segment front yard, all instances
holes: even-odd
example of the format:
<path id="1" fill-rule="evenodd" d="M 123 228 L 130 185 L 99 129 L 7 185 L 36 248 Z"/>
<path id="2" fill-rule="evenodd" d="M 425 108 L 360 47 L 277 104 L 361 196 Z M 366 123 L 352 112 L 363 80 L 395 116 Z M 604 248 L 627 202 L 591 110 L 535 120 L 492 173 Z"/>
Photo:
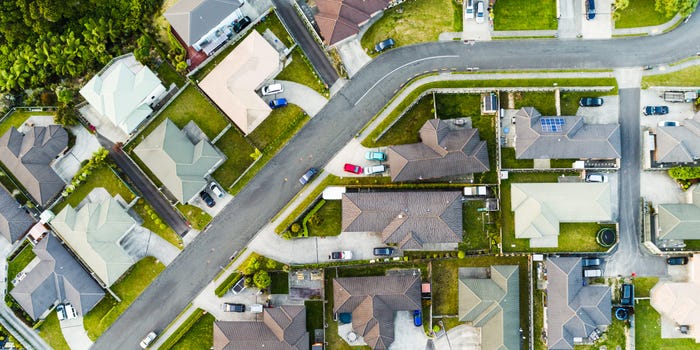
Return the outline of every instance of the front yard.
<path id="1" fill-rule="evenodd" d="M 310 63 L 302 51 L 300 47 L 296 47 L 292 52 L 290 56 L 292 60 L 274 79 L 296 82 L 309 87 L 328 98 L 329 91 L 321 79 L 317 75 Z"/>
<path id="2" fill-rule="evenodd" d="M 619 12 L 620 17 L 614 23 L 614 28 L 618 29 L 625 28 L 630 28 L 650 26 L 660 25 L 672 19 L 673 15 L 668 16 L 663 12 L 657 12 L 655 9 L 656 0 L 636 0 L 632 1 L 629 1 L 629 6 L 625 9 Z"/>
<path id="3" fill-rule="evenodd" d="M 651 86 L 698 86 L 698 82 L 700 81 L 700 64 L 695 66 L 689 67 L 678 71 L 664 74 L 645 76 L 642 77 L 642 88 L 647 88 Z"/>
<path id="4" fill-rule="evenodd" d="M 677 350 L 681 350 L 700 349 L 700 344 L 696 343 L 691 339 L 661 339 L 660 315 L 650 304 L 650 300 L 637 300 L 635 306 L 635 341 L 639 348 L 650 349 Z"/>
<path id="5" fill-rule="evenodd" d="M 215 319 L 213 315 L 207 313 L 199 318 L 182 336 L 170 349 L 176 350 L 205 349 L 210 349 L 213 345 L 213 327 Z"/>
<path id="6" fill-rule="evenodd" d="M 495 4 L 493 9 L 494 19 L 494 30 L 556 30 L 558 24 L 556 12 L 556 0 L 531 1 L 515 0 L 498 0 Z"/>
<path id="7" fill-rule="evenodd" d="M 187 220 L 194 230 L 202 230 L 212 219 L 211 215 L 208 214 L 198 207 L 192 205 L 184 204 L 177 204 L 176 207 L 183 215 Z"/>
<path id="8" fill-rule="evenodd" d="M 58 318 L 56 312 L 51 312 L 41 324 L 37 329 L 39 335 L 50 345 L 53 350 L 70 350 L 61 330 Z"/>

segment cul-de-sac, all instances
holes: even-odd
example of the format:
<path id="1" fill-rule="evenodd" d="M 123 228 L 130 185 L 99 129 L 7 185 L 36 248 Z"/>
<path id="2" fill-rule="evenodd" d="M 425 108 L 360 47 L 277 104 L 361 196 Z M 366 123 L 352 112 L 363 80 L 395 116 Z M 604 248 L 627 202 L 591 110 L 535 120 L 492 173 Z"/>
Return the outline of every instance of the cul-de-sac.
<path id="1" fill-rule="evenodd" d="M 5 299 L 0 308 L 0 349 L 111 350 L 700 350 L 700 257 L 700 167 L 700 18 L 697 0 L 119 0 L 108 1 L 14 0 L 0 3 L 0 286 Z"/>

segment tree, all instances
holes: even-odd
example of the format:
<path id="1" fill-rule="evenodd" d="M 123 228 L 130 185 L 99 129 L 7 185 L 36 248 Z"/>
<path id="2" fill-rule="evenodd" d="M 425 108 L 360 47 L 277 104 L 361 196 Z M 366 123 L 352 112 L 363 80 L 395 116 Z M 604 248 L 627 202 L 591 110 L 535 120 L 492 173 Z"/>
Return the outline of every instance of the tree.
<path id="1" fill-rule="evenodd" d="M 620 17 L 620 11 L 622 11 L 628 7 L 629 5 L 629 0 L 615 0 L 613 6 L 614 7 L 613 18 L 614 20 L 618 20 Z"/>
<path id="2" fill-rule="evenodd" d="M 271 279 L 268 272 L 264 270 L 259 270 L 261 271 L 256 272 L 253 278 L 253 281 L 256 287 L 260 289 L 264 289 L 270 286 L 271 282 Z"/>
<path id="3" fill-rule="evenodd" d="M 691 14 L 694 10 L 698 3 L 698 0 L 656 0 L 655 4 L 655 8 L 657 12 L 663 13 L 669 17 L 673 15 L 678 12 L 681 16 L 685 17 Z"/>
<path id="4" fill-rule="evenodd" d="M 65 126 L 76 125 L 78 124 L 78 117 L 76 112 L 72 105 L 64 105 L 59 107 L 54 118 L 54 122 Z"/>

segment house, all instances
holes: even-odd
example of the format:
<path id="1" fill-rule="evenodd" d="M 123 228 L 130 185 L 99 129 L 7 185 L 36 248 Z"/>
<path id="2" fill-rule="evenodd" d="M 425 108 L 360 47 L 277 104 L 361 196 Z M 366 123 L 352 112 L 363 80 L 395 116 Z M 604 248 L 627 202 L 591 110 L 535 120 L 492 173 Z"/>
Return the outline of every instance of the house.
<path id="1" fill-rule="evenodd" d="M 7 239 L 9 243 L 13 243 L 25 235 L 35 222 L 31 215 L 10 195 L 4 187 L 0 186 L 0 234 Z"/>
<path id="2" fill-rule="evenodd" d="M 187 46 L 199 46 L 198 43 L 204 45 L 202 42 L 214 32 L 242 17 L 241 11 L 239 9 L 243 2 L 242 0 L 179 0 L 167 9 L 163 15 L 170 24 L 172 32 Z M 226 37 L 225 33 L 221 33 L 220 36 Z"/>
<path id="3" fill-rule="evenodd" d="M 309 350 L 309 334 L 306 329 L 306 308 L 302 305 L 283 305 L 275 308 L 267 308 L 263 310 L 262 322 L 250 321 L 239 321 L 235 322 L 215 321 L 213 331 L 213 350 L 262 350 L 266 349 Z"/>
<path id="4" fill-rule="evenodd" d="M 68 205 L 55 216 L 50 224 L 57 233 L 106 286 L 110 286 L 136 262 L 124 249 L 121 243 L 122 239 L 137 226 L 137 222 L 128 212 L 120 197 L 111 197 L 104 188 L 95 188 L 87 197 L 79 208 L 74 208 Z"/>
<path id="5" fill-rule="evenodd" d="M 656 230 L 656 245 L 663 246 L 663 241 L 676 240 L 695 240 L 700 239 L 700 232 L 696 229 L 700 223 L 700 186 L 693 186 L 691 194 L 691 199 L 690 203 L 680 203 L 658 204 L 657 210 L 658 220 L 658 226 Z"/>
<path id="6" fill-rule="evenodd" d="M 547 308 L 546 312 L 547 322 L 547 339 L 548 349 L 558 350 L 565 349 L 573 349 L 578 337 L 585 340 L 596 330 L 602 330 L 612 322 L 611 288 L 606 285 L 587 285 L 583 282 L 581 258 L 565 257 L 550 258 L 546 261 L 547 277 Z"/>
<path id="7" fill-rule="evenodd" d="M 132 53 L 115 58 L 111 61 L 80 90 L 81 94 L 98 115 L 123 131 L 127 135 L 133 133 L 141 123 L 153 113 L 151 106 L 166 90 L 157 76 L 147 67 L 138 62 Z"/>
<path id="8" fill-rule="evenodd" d="M 661 163 L 693 163 L 700 158 L 700 122 L 696 118 L 700 119 L 700 112 L 692 118 L 683 121 L 682 125 L 676 126 L 660 126 L 656 128 L 655 143 L 655 149 L 654 154 L 656 162 Z"/>
<path id="9" fill-rule="evenodd" d="M 449 123 L 438 119 L 431 119 L 424 123 L 419 132 L 422 143 L 407 144 L 388 147 L 389 168 L 393 182 L 399 182 L 461 176 L 468 174 L 485 172 L 489 171 L 489 159 L 486 141 L 480 140 L 478 130 L 468 127 L 453 126 Z"/>
<path id="10" fill-rule="evenodd" d="M 585 124 L 582 116 L 559 116 L 553 117 L 543 116 L 533 107 L 526 107 L 519 110 L 514 116 L 516 127 L 515 147 L 516 159 L 621 159 L 621 146 L 619 124 Z"/>
<path id="11" fill-rule="evenodd" d="M 0 138 L 0 160 L 4 165 L 23 186 L 32 198 L 41 206 L 46 205 L 58 195 L 65 185 L 63 181 L 50 166 L 57 157 L 68 148 L 68 133 L 61 125 L 50 125 L 45 127 L 39 126 L 30 127 L 26 133 L 21 133 L 14 126 Z"/>
<path id="12" fill-rule="evenodd" d="M 279 52 L 256 31 L 251 31 L 249 35 L 200 82 L 199 86 L 226 115 L 246 134 L 252 132 L 270 114 L 271 109 L 265 101 L 255 92 L 266 80 L 275 75 L 282 69 Z"/>
<path id="13" fill-rule="evenodd" d="M 213 172 L 224 162 L 225 158 L 205 139 L 191 139 L 189 134 L 178 128 L 169 118 L 159 125 L 133 150 L 141 160 L 162 183 L 174 198 L 179 202 L 185 204 L 192 200 L 207 184 L 206 177 Z M 193 120 L 186 127 L 199 129 Z M 198 134 L 203 134 L 200 130 Z"/>
<path id="14" fill-rule="evenodd" d="M 514 213 L 515 233 L 515 238 L 530 238 L 530 247 L 557 247 L 560 223 L 601 222 L 613 222 L 610 187 L 608 183 L 511 183 L 511 209 Z"/>
<path id="15" fill-rule="evenodd" d="M 660 281 L 650 290 L 650 300 L 651 306 L 661 315 L 661 332 L 662 338 L 690 338 L 694 339 L 696 343 L 700 343 L 700 306 L 697 302 L 698 291 L 700 291 L 700 259 L 692 258 L 687 266 L 688 270 L 688 279 L 684 282 Z"/>
<path id="16" fill-rule="evenodd" d="M 364 338 L 364 342 L 373 349 L 388 349 L 395 339 L 394 328 L 394 319 L 396 311 L 412 311 L 421 309 L 421 283 L 420 276 L 404 275 L 338 278 L 333 279 L 333 314 L 351 314 L 352 327 L 355 332 Z"/>
<path id="17" fill-rule="evenodd" d="M 515 265 L 498 265 L 489 267 L 490 276 L 460 277 L 468 274 L 466 270 L 475 268 L 460 268 L 458 284 L 459 300 L 459 322 L 469 322 L 472 326 L 481 328 L 481 349 L 519 350 L 521 345 L 520 332 L 519 267 Z"/>
<path id="18" fill-rule="evenodd" d="M 74 306 L 79 315 L 83 315 L 89 312 L 104 296 L 104 292 L 100 286 L 69 252 L 54 235 L 48 233 L 33 249 L 39 262 L 27 274 L 10 292 L 13 297 L 27 313 L 35 320 L 45 317 L 49 308 L 56 303 L 69 303 Z"/>
<path id="19" fill-rule="evenodd" d="M 346 193 L 342 194 L 342 232 L 381 232 L 383 242 L 389 244 L 396 244 L 400 250 L 443 250 L 456 249 L 457 244 L 462 241 L 462 197 L 460 192 L 446 191 L 432 191 L 430 192 L 366 192 Z"/>
<path id="20" fill-rule="evenodd" d="M 314 16 L 320 31 L 321 36 L 326 45 L 333 45 L 343 40 L 354 36 L 359 33 L 361 26 L 369 21 L 369 19 L 384 9 L 389 5 L 390 0 L 316 0 L 316 4 L 318 11 Z"/>

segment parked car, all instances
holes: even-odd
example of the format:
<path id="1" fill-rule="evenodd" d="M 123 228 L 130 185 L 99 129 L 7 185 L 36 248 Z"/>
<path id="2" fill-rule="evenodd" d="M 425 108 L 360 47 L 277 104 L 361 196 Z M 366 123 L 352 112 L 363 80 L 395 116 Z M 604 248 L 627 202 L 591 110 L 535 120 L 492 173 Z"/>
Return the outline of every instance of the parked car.
<path id="1" fill-rule="evenodd" d="M 688 257 L 671 257 L 667 259 L 667 263 L 670 265 L 686 265 L 688 262 Z"/>
<path id="2" fill-rule="evenodd" d="M 59 321 L 62 321 L 66 319 L 67 317 L 64 305 L 63 304 L 59 304 L 56 308 L 56 310 L 57 316 Z"/>
<path id="3" fill-rule="evenodd" d="M 583 270 L 583 276 L 586 277 L 592 278 L 593 277 L 601 277 L 602 275 L 602 270 L 596 267 L 591 267 Z"/>
<path id="4" fill-rule="evenodd" d="M 476 16 L 476 23 L 478 23 L 480 24 L 484 22 L 484 5 L 483 1 L 479 1 L 478 3 L 477 1 Z"/>
<path id="5" fill-rule="evenodd" d="M 201 199 L 205 202 L 208 207 L 212 207 L 215 206 L 216 203 L 209 193 L 208 193 L 205 191 L 201 191 L 199 194 Z"/>
<path id="6" fill-rule="evenodd" d="M 421 310 L 414 310 L 413 313 L 413 317 L 414 325 L 417 327 L 422 326 L 422 314 Z"/>
<path id="7" fill-rule="evenodd" d="M 239 33 L 251 23 L 251 19 L 247 16 L 244 17 L 234 22 L 232 26 L 235 33 Z"/>
<path id="8" fill-rule="evenodd" d="M 579 104 L 582 107 L 599 107 L 603 105 L 603 99 L 598 97 L 584 97 L 580 99 Z"/>
<path id="9" fill-rule="evenodd" d="M 601 259 L 597 258 L 586 258 L 582 259 L 582 265 L 584 268 L 589 267 L 596 267 L 600 265 L 602 261 Z"/>
<path id="10" fill-rule="evenodd" d="M 347 172 L 348 172 L 356 174 L 362 174 L 363 170 L 364 169 L 360 166 L 348 163 L 347 162 L 344 166 L 344 170 Z"/>
<path id="11" fill-rule="evenodd" d="M 74 319 L 78 317 L 77 312 L 75 308 L 70 304 L 65 304 L 66 318 L 70 320 L 70 319 Z"/>
<path id="12" fill-rule="evenodd" d="M 658 126 L 667 127 L 675 127 L 680 125 L 681 124 L 677 121 L 660 121 L 659 123 L 658 121 Z"/>
<path id="13" fill-rule="evenodd" d="M 228 312 L 245 312 L 246 308 L 244 304 L 236 303 L 223 303 L 222 306 L 223 311 Z"/>
<path id="14" fill-rule="evenodd" d="M 279 99 L 274 99 L 269 102 L 269 107 L 273 109 L 281 108 L 287 106 L 288 102 L 286 99 L 287 98 L 277 98 Z"/>
<path id="15" fill-rule="evenodd" d="M 391 256 L 394 252 L 394 248 L 390 247 L 377 247 L 373 249 L 373 254 L 376 256 Z"/>
<path id="16" fill-rule="evenodd" d="M 587 183 L 588 182 L 597 183 L 601 183 L 608 182 L 608 178 L 605 174 L 589 173 L 591 174 L 587 174 L 585 179 Z"/>
<path id="17" fill-rule="evenodd" d="M 591 20 L 595 18 L 596 13 L 595 6 L 595 0 L 587 0 L 586 5 L 587 10 L 586 13 L 586 18 L 587 20 Z"/>
<path id="18" fill-rule="evenodd" d="M 467 0 L 466 4 L 465 5 L 465 15 L 467 19 L 474 19 L 475 16 L 474 11 L 474 0 Z"/>
<path id="19" fill-rule="evenodd" d="M 367 160 L 378 161 L 385 161 L 386 159 L 386 154 L 383 152 L 373 151 L 370 151 L 366 152 L 365 157 Z"/>
<path id="20" fill-rule="evenodd" d="M 391 37 L 380 42 L 375 45 L 375 51 L 378 52 L 382 52 L 391 48 L 395 45 L 395 42 Z"/>
<path id="21" fill-rule="evenodd" d="M 213 194 L 219 198 L 223 198 L 224 196 L 224 194 L 221 188 L 215 182 L 211 182 L 209 186 L 209 188 L 212 192 Z"/>
<path id="22" fill-rule="evenodd" d="M 668 106 L 645 106 L 643 110 L 643 114 L 646 115 L 664 115 L 669 113 L 669 109 Z"/>
<path id="23" fill-rule="evenodd" d="M 385 172 L 386 170 L 386 166 L 384 165 L 378 165 L 374 166 L 366 167 L 364 169 L 364 174 L 367 175 L 379 174 Z"/>
<path id="24" fill-rule="evenodd" d="M 319 171 L 315 168 L 310 168 L 299 180 L 299 182 L 303 185 L 307 184 L 318 172 Z"/>
<path id="25" fill-rule="evenodd" d="M 624 305 L 628 305 L 630 306 L 634 304 L 634 286 L 631 284 L 623 284 L 621 288 L 620 297 L 620 304 L 624 306 Z"/>
<path id="26" fill-rule="evenodd" d="M 151 331 L 140 343 L 140 345 L 142 349 L 146 349 L 156 338 L 157 337 L 157 333 L 155 331 Z"/>
<path id="27" fill-rule="evenodd" d="M 338 252 L 333 252 L 329 255 L 329 259 L 332 260 L 351 260 L 353 255 L 351 251 L 336 251 Z"/>
<path id="28" fill-rule="evenodd" d="M 264 87 L 263 87 L 261 91 L 263 96 L 272 95 L 283 92 L 283 88 L 281 84 L 271 84 Z"/>

